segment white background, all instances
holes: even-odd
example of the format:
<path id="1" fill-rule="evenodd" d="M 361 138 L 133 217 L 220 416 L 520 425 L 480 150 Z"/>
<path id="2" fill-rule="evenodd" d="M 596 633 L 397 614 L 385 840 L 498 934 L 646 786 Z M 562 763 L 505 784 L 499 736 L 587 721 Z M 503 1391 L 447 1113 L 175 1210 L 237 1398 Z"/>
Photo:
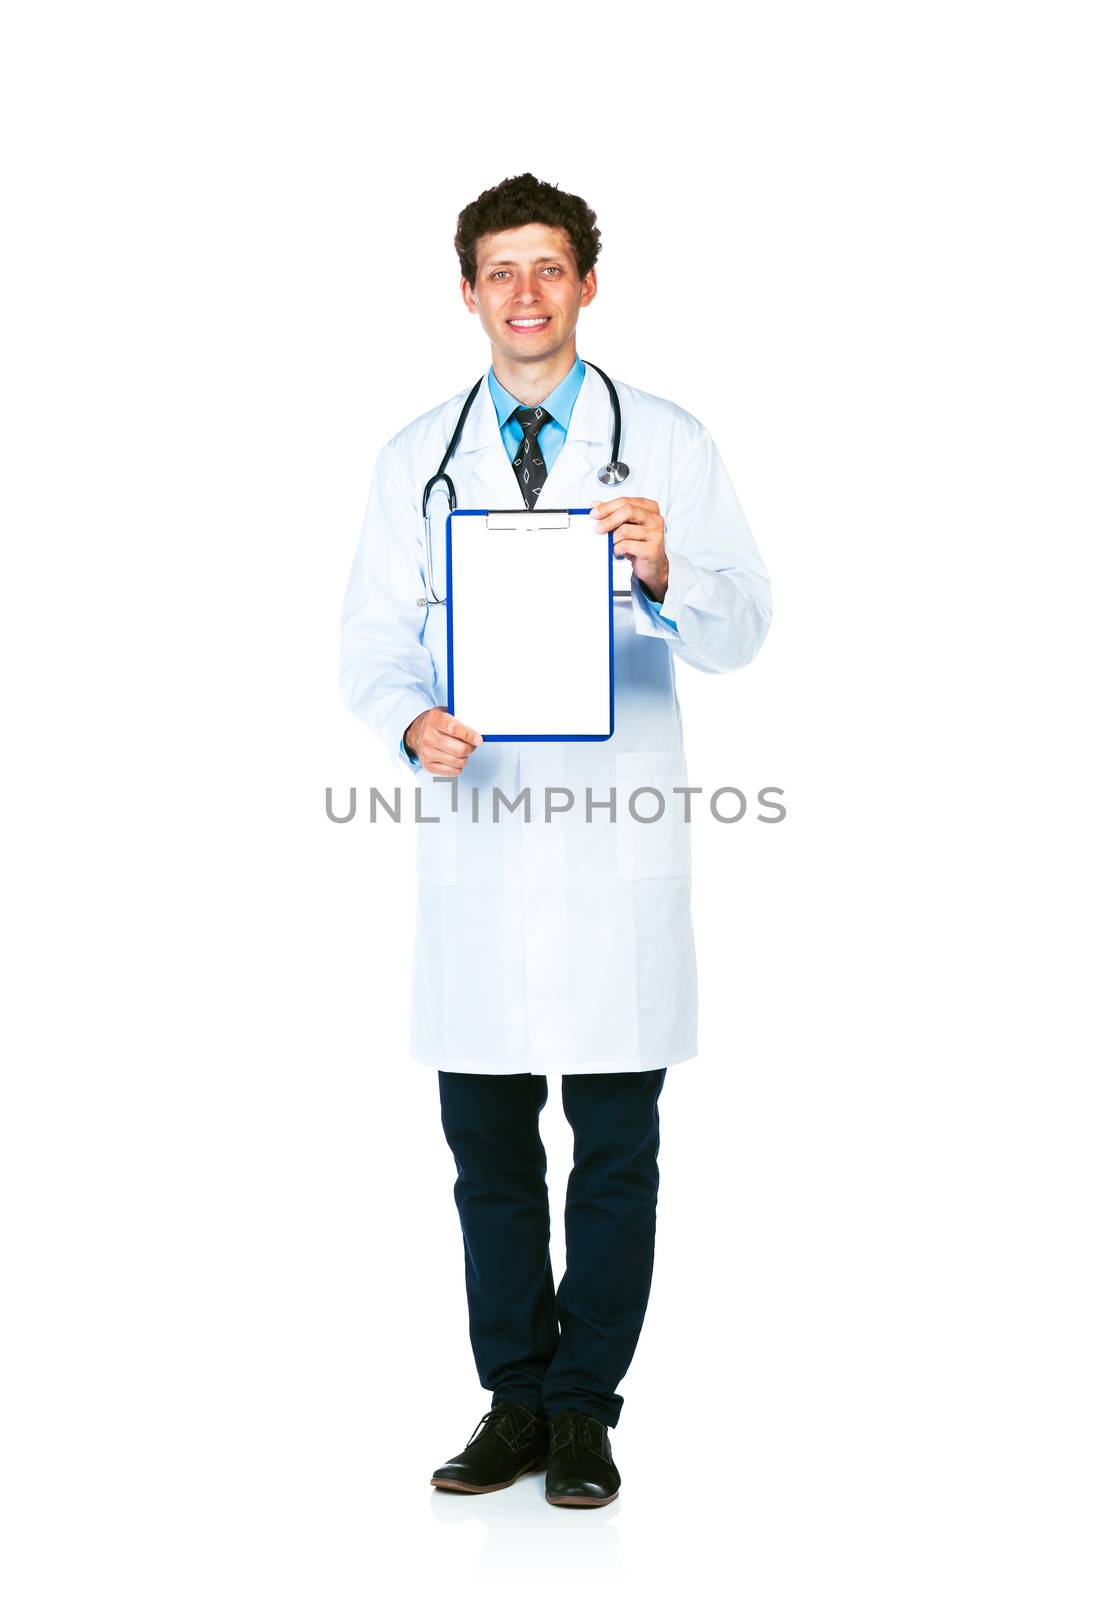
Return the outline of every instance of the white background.
<path id="1" fill-rule="evenodd" d="M 1097 817 L 1100 342 L 1098 58 L 1081 5 L 479 7 L 232 4 L 11 7 L 2 38 L 3 342 L 6 1030 L 2 1165 L 4 1591 L 17 1596 L 356 1597 L 383 1593 L 912 1597 L 1098 1596 L 1101 1392 Z M 774 580 L 776 622 L 759 660 L 734 677 L 680 674 L 692 782 L 782 785 L 791 812 L 782 826 L 704 824 L 694 835 L 703 1050 L 666 1081 L 657 1267 L 651 1306 L 613 1441 L 625 1488 L 609 1510 L 573 1514 L 544 1505 L 540 1477 L 478 1500 L 435 1494 L 429 1473 L 464 1442 L 487 1404 L 468 1350 L 462 1248 L 432 1072 L 406 1059 L 413 829 L 326 822 L 323 790 L 394 782 L 394 770 L 336 693 L 337 617 L 378 446 L 415 415 L 475 381 L 489 350 L 461 303 L 451 239 L 457 211 L 482 188 L 526 168 L 590 200 L 606 241 L 579 348 L 620 379 L 681 402 L 713 431 Z M 557 1226 L 570 1149 L 554 1083 L 544 1122 Z"/>

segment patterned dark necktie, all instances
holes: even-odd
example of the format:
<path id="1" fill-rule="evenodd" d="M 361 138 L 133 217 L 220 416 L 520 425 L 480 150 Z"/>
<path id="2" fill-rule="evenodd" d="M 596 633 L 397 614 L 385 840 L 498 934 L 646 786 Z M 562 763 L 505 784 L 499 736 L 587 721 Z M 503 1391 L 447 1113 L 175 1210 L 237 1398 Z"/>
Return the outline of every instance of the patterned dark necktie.
<path id="1" fill-rule="evenodd" d="M 537 498 L 546 480 L 548 470 L 538 444 L 538 436 L 542 427 L 553 420 L 551 413 L 542 407 L 529 407 L 517 406 L 510 419 L 517 421 L 522 429 L 523 437 L 521 445 L 512 463 L 528 509 L 534 509 Z"/>

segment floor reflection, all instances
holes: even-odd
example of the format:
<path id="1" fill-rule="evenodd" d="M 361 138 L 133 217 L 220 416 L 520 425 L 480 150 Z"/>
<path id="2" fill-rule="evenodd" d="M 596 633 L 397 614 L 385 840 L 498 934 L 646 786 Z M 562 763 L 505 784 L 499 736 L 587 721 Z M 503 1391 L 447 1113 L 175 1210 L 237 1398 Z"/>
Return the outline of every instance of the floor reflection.
<path id="1" fill-rule="evenodd" d="M 620 1499 L 605 1507 L 569 1508 L 550 1506 L 544 1498 L 544 1472 L 529 1474 L 508 1489 L 480 1495 L 431 1489 L 430 1510 L 437 1524 L 477 1528 L 483 1536 L 474 1557 L 469 1556 L 464 1576 L 525 1577 L 527 1582 L 544 1575 L 554 1582 L 566 1576 L 593 1578 L 617 1577 L 622 1571 L 619 1533 L 615 1525 L 620 1512 Z"/>

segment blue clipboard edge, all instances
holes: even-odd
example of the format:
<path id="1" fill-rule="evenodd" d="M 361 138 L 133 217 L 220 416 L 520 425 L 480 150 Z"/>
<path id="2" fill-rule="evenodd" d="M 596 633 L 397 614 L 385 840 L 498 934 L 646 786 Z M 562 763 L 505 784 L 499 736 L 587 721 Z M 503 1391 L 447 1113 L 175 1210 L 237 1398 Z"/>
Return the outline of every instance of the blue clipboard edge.
<path id="1" fill-rule="evenodd" d="M 615 730 L 615 715 L 613 573 L 613 539 L 608 537 L 609 676 L 609 733 L 602 734 L 482 734 L 484 742 L 605 742 L 613 737 Z M 454 517 L 515 513 L 521 508 L 511 507 L 494 512 L 491 508 L 456 509 L 449 513 L 446 525 L 446 599 L 448 698 L 447 708 L 450 715 L 455 715 L 454 683 L 452 586 L 452 522 Z M 589 517 L 590 508 L 539 507 L 539 511 Z"/>

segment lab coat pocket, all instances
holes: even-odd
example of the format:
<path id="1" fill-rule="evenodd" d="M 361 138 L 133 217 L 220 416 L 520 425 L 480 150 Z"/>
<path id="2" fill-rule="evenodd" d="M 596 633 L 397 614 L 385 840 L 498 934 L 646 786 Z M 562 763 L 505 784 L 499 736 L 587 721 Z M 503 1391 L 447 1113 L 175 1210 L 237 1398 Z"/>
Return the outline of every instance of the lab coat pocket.
<path id="1" fill-rule="evenodd" d="M 617 808 L 618 869 L 621 879 L 688 878 L 691 869 L 690 830 L 685 817 L 685 796 L 673 790 L 687 785 L 685 757 L 679 752 L 619 751 L 615 757 Z"/>

